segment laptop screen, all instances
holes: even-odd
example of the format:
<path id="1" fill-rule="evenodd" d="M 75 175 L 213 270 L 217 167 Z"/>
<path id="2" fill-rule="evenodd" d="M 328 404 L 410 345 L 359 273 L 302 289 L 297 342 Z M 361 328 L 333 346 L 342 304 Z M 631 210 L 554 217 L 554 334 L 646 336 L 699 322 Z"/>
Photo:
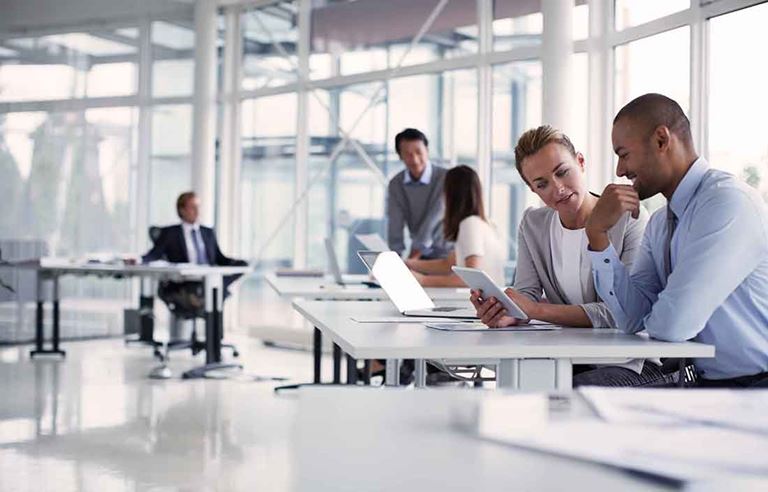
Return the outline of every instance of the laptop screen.
<path id="1" fill-rule="evenodd" d="M 368 268 L 400 313 L 407 311 L 427 309 L 435 307 L 432 300 L 413 275 L 397 253 L 392 251 L 381 252 L 359 251 L 358 255 Z"/>

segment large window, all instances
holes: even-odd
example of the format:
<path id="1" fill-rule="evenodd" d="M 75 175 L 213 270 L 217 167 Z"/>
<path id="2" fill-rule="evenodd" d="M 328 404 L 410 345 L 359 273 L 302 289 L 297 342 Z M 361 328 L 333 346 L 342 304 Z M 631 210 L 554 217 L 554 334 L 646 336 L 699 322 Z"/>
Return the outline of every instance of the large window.
<path id="1" fill-rule="evenodd" d="M 289 266 L 292 262 L 293 249 L 294 217 L 290 212 L 294 202 L 296 111 L 296 94 L 284 94 L 245 101 L 242 107 L 242 137 L 241 198 L 240 249 L 245 256 L 260 260 L 259 267 Z"/>
<path id="2" fill-rule="evenodd" d="M 762 192 L 764 198 L 768 200 L 768 132 L 764 117 L 768 112 L 768 68 L 765 63 L 747 63 L 748 58 L 738 55 L 751 52 L 758 46 L 768 46 L 768 31 L 764 28 L 768 23 L 768 4 L 764 4 L 712 19 L 709 23 L 709 113 L 707 118 L 709 159 L 713 166 L 731 172 Z"/>
<path id="3" fill-rule="evenodd" d="M 0 65 L 0 102 L 66 99 L 74 98 L 119 96 L 135 94 L 137 86 L 137 63 L 138 53 L 135 39 L 131 38 L 130 32 L 105 31 L 107 32 L 57 34 L 34 38 L 24 38 L 8 39 L 3 42 L 3 56 Z"/>
<path id="4" fill-rule="evenodd" d="M 519 137 L 524 131 L 541 124 L 541 102 L 542 80 L 541 63 L 537 61 L 525 61 L 495 66 L 493 74 L 493 147 L 492 188 L 490 209 L 491 215 L 502 236 L 507 242 L 510 259 L 516 259 L 516 244 L 517 228 L 524 209 L 528 206 L 536 205 L 538 200 L 521 179 L 515 167 L 514 148 Z"/>
<path id="5" fill-rule="evenodd" d="M 664 16 L 687 9 L 690 5 L 690 0 L 615 0 L 615 29 L 620 30 L 633 26 L 645 23 Z"/>
<path id="6" fill-rule="evenodd" d="M 189 190 L 191 186 L 191 167 L 192 107 L 188 104 L 182 105 L 160 105 L 152 108 L 152 129 L 150 167 L 150 198 L 149 217 L 150 225 L 166 225 L 179 222 L 175 207 L 175 200 L 180 193 Z"/>

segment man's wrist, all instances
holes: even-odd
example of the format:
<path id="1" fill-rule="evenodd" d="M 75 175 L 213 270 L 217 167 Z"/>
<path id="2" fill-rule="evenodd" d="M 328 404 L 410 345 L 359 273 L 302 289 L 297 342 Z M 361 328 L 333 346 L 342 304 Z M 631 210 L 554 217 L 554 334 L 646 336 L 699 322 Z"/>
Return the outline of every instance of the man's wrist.
<path id="1" fill-rule="evenodd" d="M 589 245 L 589 249 L 592 251 L 603 251 L 609 247 L 610 243 L 608 236 L 607 231 L 601 230 L 597 230 L 588 227 L 586 230 L 586 234 L 588 239 Z"/>

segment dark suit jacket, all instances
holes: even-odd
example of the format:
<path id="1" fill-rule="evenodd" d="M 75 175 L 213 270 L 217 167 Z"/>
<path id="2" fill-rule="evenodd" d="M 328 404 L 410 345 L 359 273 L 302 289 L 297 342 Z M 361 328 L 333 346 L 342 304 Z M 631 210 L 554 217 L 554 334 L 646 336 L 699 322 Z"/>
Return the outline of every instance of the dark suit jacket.
<path id="1" fill-rule="evenodd" d="M 187 249 L 182 226 L 179 224 L 162 228 L 159 237 L 150 251 L 141 258 L 143 263 L 159 260 L 165 260 L 171 263 L 186 263 L 191 261 Z M 225 256 L 219 248 L 213 229 L 200 225 L 200 233 L 210 265 L 225 266 L 243 265 L 245 262 Z"/>

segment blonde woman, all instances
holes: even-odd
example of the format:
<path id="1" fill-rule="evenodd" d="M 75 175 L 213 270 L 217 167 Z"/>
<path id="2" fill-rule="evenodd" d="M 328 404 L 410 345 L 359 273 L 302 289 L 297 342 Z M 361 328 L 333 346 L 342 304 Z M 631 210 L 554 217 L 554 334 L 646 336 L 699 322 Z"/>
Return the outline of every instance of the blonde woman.
<path id="1" fill-rule="evenodd" d="M 515 149 L 516 168 L 525 182 L 546 206 L 526 210 L 520 224 L 518 235 L 518 254 L 514 286 L 505 291 L 530 318 L 570 327 L 615 328 L 615 323 L 607 307 L 596 293 L 592 275 L 585 225 L 598 199 L 587 187 L 585 159 L 564 133 L 546 124 L 526 132 L 520 138 Z M 575 366 L 574 371 L 574 385 L 594 384 L 617 386 L 641 385 L 664 379 L 659 364 L 638 359 L 622 365 L 612 366 Z M 641 206 L 638 218 L 625 214 L 607 234 L 624 264 L 630 267 L 639 249 L 649 214 Z M 522 321 L 508 316 L 502 305 L 495 298 L 483 299 L 479 292 L 472 292 L 471 300 L 483 322 L 492 327 L 512 326 Z"/>

